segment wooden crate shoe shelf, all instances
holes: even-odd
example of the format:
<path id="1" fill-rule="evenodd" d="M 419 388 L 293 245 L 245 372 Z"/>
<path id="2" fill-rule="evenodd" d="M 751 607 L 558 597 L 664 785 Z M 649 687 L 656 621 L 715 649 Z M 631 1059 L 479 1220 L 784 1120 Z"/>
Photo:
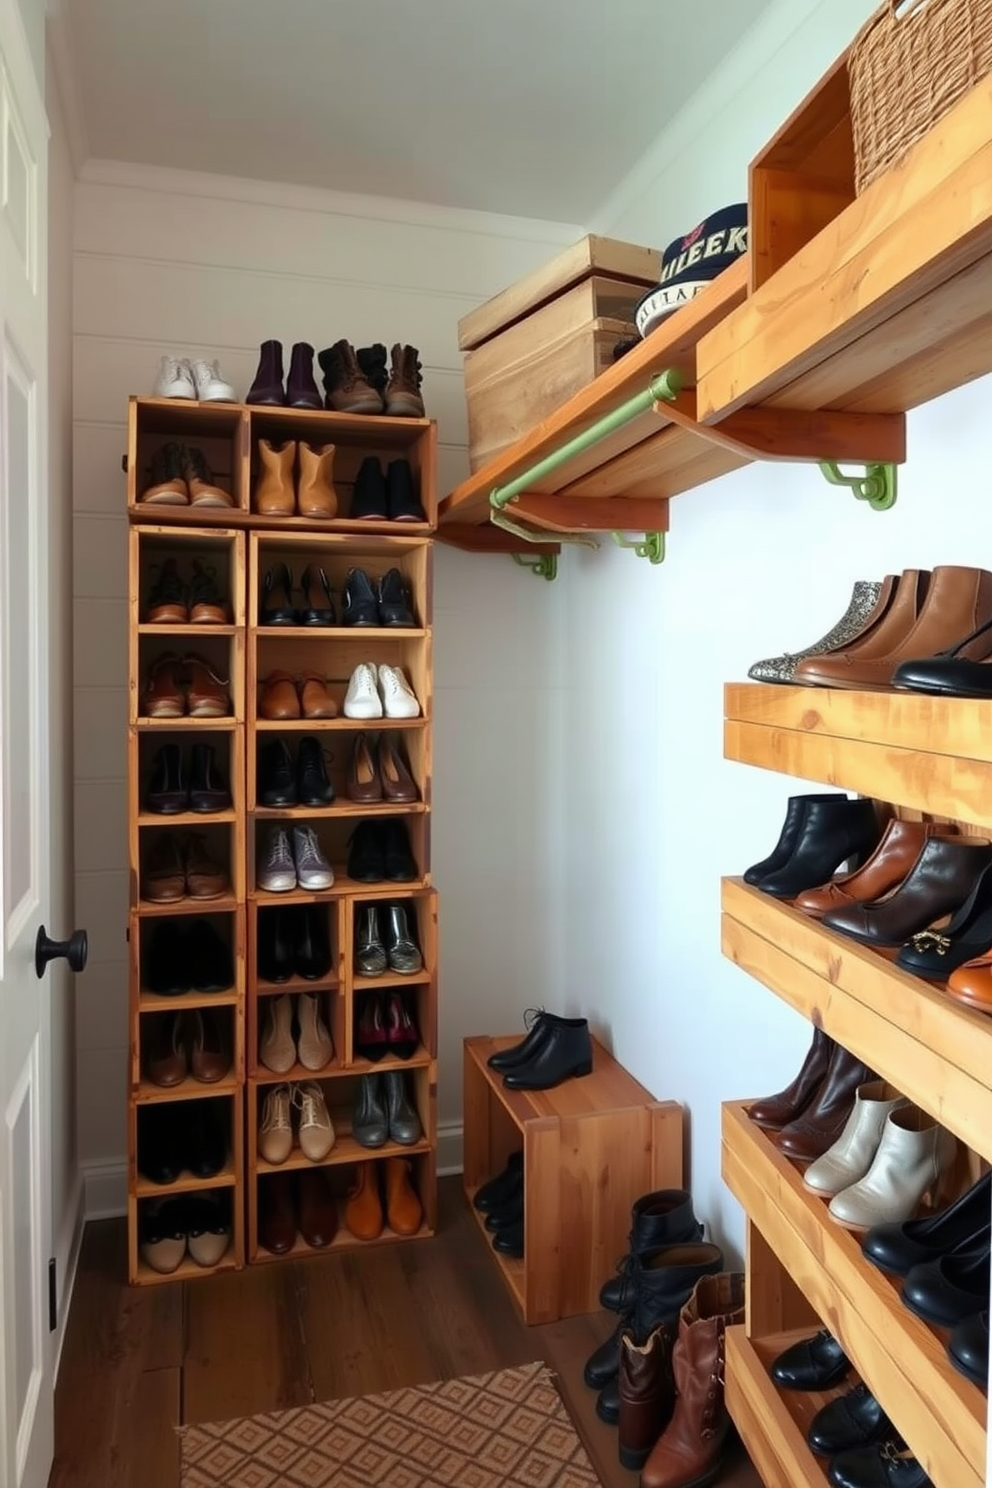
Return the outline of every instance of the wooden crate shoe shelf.
<path id="1" fill-rule="evenodd" d="M 897 1283 L 865 1261 L 858 1238 L 828 1218 L 825 1202 L 804 1189 L 797 1171 L 749 1119 L 743 1102 L 723 1106 L 723 1177 L 771 1249 L 829 1329 L 841 1340 L 844 1351 L 939 1488 L 981 1488 L 985 1481 L 985 1397 L 948 1365 L 944 1341 L 900 1302 Z"/>
<path id="2" fill-rule="evenodd" d="M 956 1004 L 934 985 L 898 969 L 887 956 L 833 932 L 801 912 L 735 879 L 723 880 L 722 951 L 731 960 L 803 1014 L 931 1114 L 973 1150 L 992 1161 L 992 1091 L 988 1082 L 992 1063 L 992 1019 Z"/>
<path id="3" fill-rule="evenodd" d="M 725 686 L 724 757 L 853 791 L 924 812 L 992 830 L 992 701 L 929 697 L 913 693 L 852 691 L 759 684 L 730 683 Z"/>
<path id="4" fill-rule="evenodd" d="M 810 1334 L 810 1328 L 777 1334 L 759 1341 L 748 1338 L 742 1325 L 726 1330 L 726 1402 L 731 1417 L 763 1482 L 770 1485 L 788 1484 L 790 1488 L 827 1488 L 826 1459 L 817 1459 L 806 1442 L 806 1431 L 816 1411 L 838 1392 L 778 1391 L 769 1374 L 769 1367 L 779 1353 Z"/>

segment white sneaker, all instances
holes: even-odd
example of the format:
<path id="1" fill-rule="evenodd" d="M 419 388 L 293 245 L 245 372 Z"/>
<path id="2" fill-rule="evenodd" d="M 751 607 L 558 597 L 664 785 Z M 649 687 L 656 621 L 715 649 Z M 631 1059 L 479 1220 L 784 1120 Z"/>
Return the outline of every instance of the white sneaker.
<path id="1" fill-rule="evenodd" d="M 201 359 L 193 359 L 187 364 L 190 368 L 195 388 L 196 397 L 202 402 L 237 402 L 233 387 L 221 378 L 218 360 L 208 361 Z"/>
<path id="2" fill-rule="evenodd" d="M 187 359 L 164 354 L 161 359 L 159 372 L 153 390 L 153 397 L 195 400 L 198 396 L 190 364 Z"/>
<path id="3" fill-rule="evenodd" d="M 378 671 L 378 678 L 386 717 L 394 719 L 406 719 L 418 717 L 421 711 L 420 706 L 401 668 L 380 664 Z"/>
<path id="4" fill-rule="evenodd" d="M 383 705 L 376 684 L 376 670 L 374 664 L 362 663 L 355 668 L 350 679 L 343 707 L 345 717 L 363 720 L 383 717 Z"/>
<path id="5" fill-rule="evenodd" d="M 257 873 L 258 887 L 271 892 L 288 892 L 297 887 L 297 873 L 288 832 L 281 828 L 272 828 Z"/>
<path id="6" fill-rule="evenodd" d="M 308 826 L 295 826 L 293 830 L 293 850 L 296 866 L 296 877 L 300 888 L 311 890 L 319 890 L 331 887 L 334 881 L 333 870 L 321 850 L 320 844 L 314 829 Z"/>
<path id="7" fill-rule="evenodd" d="M 291 1106 L 291 1096 L 289 1084 L 282 1084 L 271 1087 L 264 1099 L 258 1141 L 259 1152 L 265 1161 L 275 1164 L 281 1164 L 289 1157 L 293 1144 L 293 1137 L 290 1112 Z"/>
<path id="8" fill-rule="evenodd" d="M 334 1047 L 332 1037 L 322 1016 L 319 998 L 312 994 L 300 994 L 297 1000 L 297 1011 L 300 1030 L 298 1044 L 299 1062 L 307 1069 L 312 1071 L 324 1069 L 334 1057 Z"/>
<path id="9" fill-rule="evenodd" d="M 293 1093 L 293 1102 L 300 1108 L 299 1131 L 299 1145 L 305 1156 L 313 1162 L 323 1161 L 334 1146 L 336 1134 L 327 1109 L 323 1091 L 320 1085 L 313 1081 L 296 1084 Z"/>

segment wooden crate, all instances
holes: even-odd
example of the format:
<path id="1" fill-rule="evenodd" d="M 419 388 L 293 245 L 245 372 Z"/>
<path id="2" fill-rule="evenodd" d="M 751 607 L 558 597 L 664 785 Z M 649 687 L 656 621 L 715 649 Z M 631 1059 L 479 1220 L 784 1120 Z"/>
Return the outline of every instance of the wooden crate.
<path id="1" fill-rule="evenodd" d="M 622 336 L 637 334 L 633 322 L 634 307 L 660 273 L 660 254 L 652 249 L 590 236 L 459 321 L 459 345 L 465 353 L 465 375 L 469 422 L 469 451 L 472 470 L 479 468 L 558 408 L 612 363 L 614 345 Z"/>
<path id="2" fill-rule="evenodd" d="M 492 1252 L 526 1323 L 543 1323 L 599 1308 L 598 1291 L 626 1249 L 632 1203 L 642 1194 L 662 1188 L 681 1188 L 683 1171 L 683 1112 L 676 1102 L 656 1100 L 593 1039 L 593 1073 L 545 1091 L 526 1092 L 504 1088 L 500 1074 L 487 1066 L 489 1054 L 520 1041 L 518 1037 L 469 1037 L 464 1045 L 464 1186 L 470 1202 L 480 1187 L 503 1168 L 511 1151 L 523 1150 L 525 1198 L 525 1256 L 520 1260 Z M 472 1208 L 489 1242 L 481 1214 Z"/>

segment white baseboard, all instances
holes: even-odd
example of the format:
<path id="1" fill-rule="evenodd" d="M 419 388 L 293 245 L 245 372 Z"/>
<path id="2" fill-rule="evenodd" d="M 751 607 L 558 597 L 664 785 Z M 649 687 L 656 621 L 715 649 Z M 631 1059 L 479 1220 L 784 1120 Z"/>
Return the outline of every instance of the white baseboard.
<path id="1" fill-rule="evenodd" d="M 127 1211 L 127 1165 L 123 1160 L 112 1159 L 108 1160 L 84 1162 L 81 1167 L 85 1193 L 84 1210 L 86 1221 L 123 1216 Z"/>
<path id="2" fill-rule="evenodd" d="M 449 1176 L 461 1173 L 463 1166 L 463 1124 L 460 1120 L 438 1123 L 437 1140 L 437 1176 Z"/>
<path id="3" fill-rule="evenodd" d="M 61 1230 L 56 1242 L 56 1265 L 58 1281 L 57 1304 L 57 1328 L 53 1342 L 54 1352 L 53 1364 L 54 1378 L 57 1379 L 67 1322 L 76 1276 L 85 1222 L 85 1189 L 82 1171 L 77 1169 L 69 1202 Z"/>

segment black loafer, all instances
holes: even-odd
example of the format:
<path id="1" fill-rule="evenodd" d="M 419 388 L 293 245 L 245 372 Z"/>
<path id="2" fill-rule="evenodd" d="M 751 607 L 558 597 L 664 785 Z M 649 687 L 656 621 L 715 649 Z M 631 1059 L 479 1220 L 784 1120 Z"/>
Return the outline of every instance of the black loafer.
<path id="1" fill-rule="evenodd" d="M 989 1378 L 989 1340 L 990 1322 L 988 1310 L 966 1317 L 953 1328 L 948 1345 L 948 1357 L 956 1369 L 980 1388 L 987 1389 Z"/>
<path id="2" fill-rule="evenodd" d="M 837 1341 L 827 1330 L 822 1330 L 812 1337 L 799 1341 L 779 1355 L 772 1363 L 770 1373 L 775 1382 L 784 1388 L 804 1390 L 819 1390 L 829 1388 L 842 1380 L 851 1366 Z"/>
<path id="3" fill-rule="evenodd" d="M 829 1402 L 814 1417 L 807 1431 L 807 1440 L 810 1447 L 817 1454 L 829 1457 L 858 1446 L 872 1445 L 892 1439 L 895 1429 L 865 1384 L 859 1384 L 845 1394 Z"/>

